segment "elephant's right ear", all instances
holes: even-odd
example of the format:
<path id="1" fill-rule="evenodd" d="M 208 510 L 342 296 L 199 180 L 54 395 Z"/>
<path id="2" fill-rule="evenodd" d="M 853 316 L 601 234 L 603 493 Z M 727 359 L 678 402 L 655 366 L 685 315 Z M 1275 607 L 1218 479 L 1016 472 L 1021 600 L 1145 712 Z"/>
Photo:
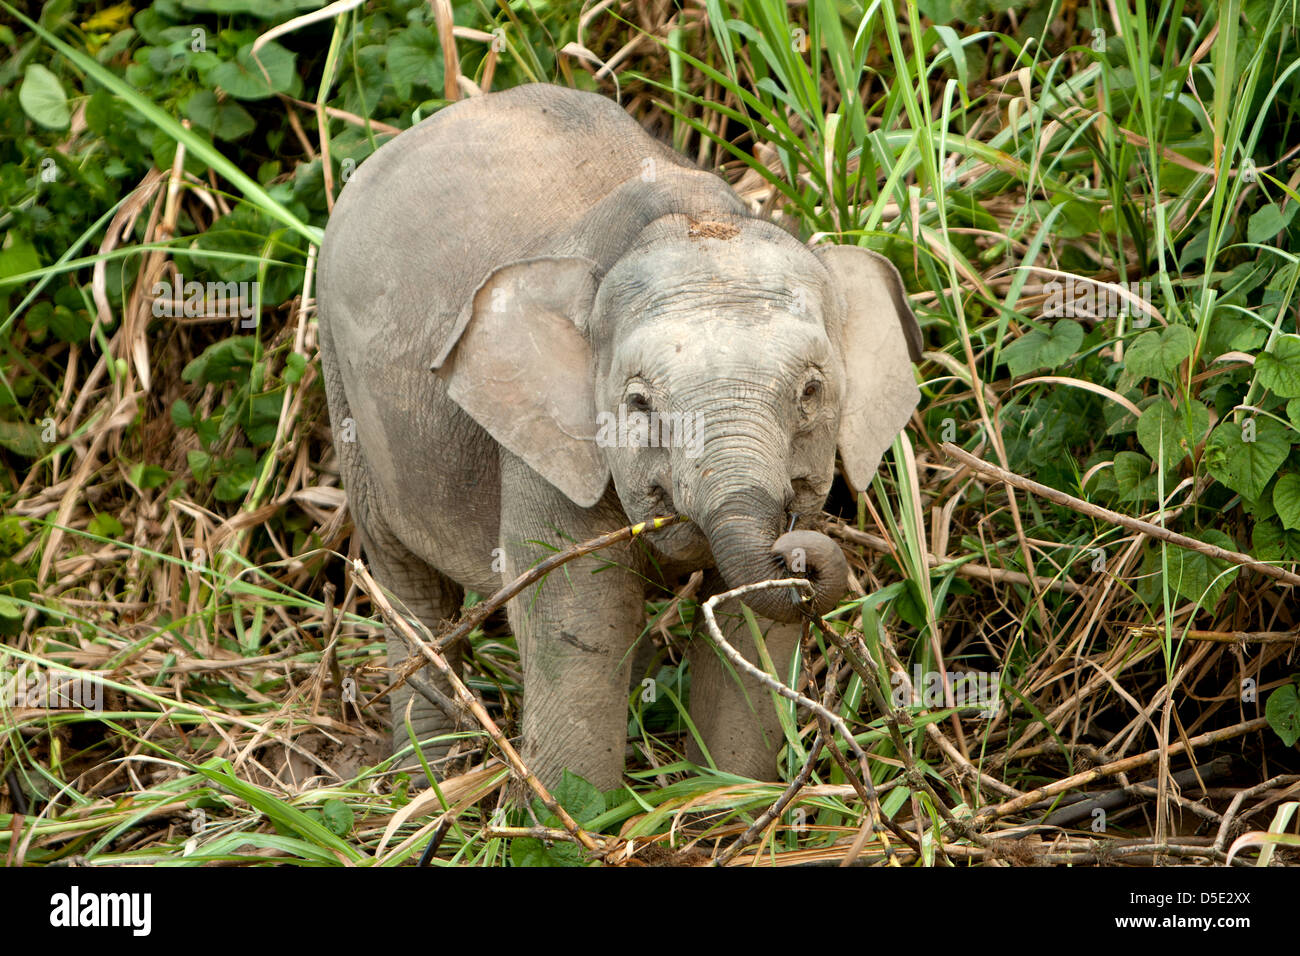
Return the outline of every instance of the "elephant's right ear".
<path id="1" fill-rule="evenodd" d="M 593 261 L 575 257 L 547 257 L 513 262 L 494 271 L 478 288 L 462 310 L 456 324 L 431 367 L 447 384 L 449 396 L 498 442 L 581 507 L 592 507 L 602 498 L 609 479 L 609 470 L 595 442 L 596 419 L 591 348 L 579 327 L 589 315 L 597 288 Z"/>
<path id="2" fill-rule="evenodd" d="M 920 398 L 911 364 L 921 359 L 921 333 L 897 269 L 884 256 L 861 247 L 837 245 L 815 247 L 814 252 L 830 272 L 845 301 L 846 309 L 838 328 L 846 375 L 838 441 L 846 479 L 856 492 L 869 486 L 886 449 L 908 421 Z"/>

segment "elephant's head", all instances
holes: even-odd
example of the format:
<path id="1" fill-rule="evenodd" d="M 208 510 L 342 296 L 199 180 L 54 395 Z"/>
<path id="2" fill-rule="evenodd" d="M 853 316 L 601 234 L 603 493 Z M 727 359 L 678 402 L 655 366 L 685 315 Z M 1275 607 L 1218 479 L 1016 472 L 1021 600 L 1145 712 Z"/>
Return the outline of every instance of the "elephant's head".
<path id="1" fill-rule="evenodd" d="M 790 574 L 809 578 L 817 589 L 812 609 L 823 614 L 844 594 L 846 571 L 838 545 L 814 531 L 786 533 L 792 516 L 820 511 L 832 482 L 837 445 L 850 485 L 863 489 L 919 399 L 910 363 L 919 358 L 920 334 L 897 272 L 885 258 L 857 247 L 825 246 L 809 249 L 771 223 L 742 217 L 702 223 L 673 214 L 654 221 L 605 272 L 586 258 L 542 258 L 511 263 L 486 278 L 462 313 L 456 334 L 435 364 L 452 397 L 488 432 L 576 503 L 593 507 L 606 493 L 610 479 L 628 517 L 634 522 L 680 511 L 693 521 L 655 536 L 654 547 L 672 559 L 712 556 L 730 588 Z M 768 589 L 744 597 L 753 610 L 775 620 L 793 620 L 799 613 L 788 591 Z"/>

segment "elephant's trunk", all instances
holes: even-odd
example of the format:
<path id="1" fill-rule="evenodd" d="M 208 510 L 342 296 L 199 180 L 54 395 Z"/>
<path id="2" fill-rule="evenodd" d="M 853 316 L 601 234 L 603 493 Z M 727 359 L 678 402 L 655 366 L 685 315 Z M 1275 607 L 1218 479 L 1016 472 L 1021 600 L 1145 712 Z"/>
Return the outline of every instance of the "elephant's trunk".
<path id="1" fill-rule="evenodd" d="M 834 541 L 819 532 L 803 530 L 780 534 L 786 519 L 785 510 L 771 496 L 752 489 L 725 498 L 718 506 L 703 512 L 696 521 L 708 538 L 719 571 L 730 589 L 775 578 L 796 577 L 809 579 L 815 591 L 807 606 L 815 614 L 823 614 L 834 608 L 847 588 L 847 567 L 842 551 Z M 769 588 L 746 594 L 740 599 L 759 615 L 776 621 L 789 622 L 799 619 L 801 595 L 795 588 Z"/>

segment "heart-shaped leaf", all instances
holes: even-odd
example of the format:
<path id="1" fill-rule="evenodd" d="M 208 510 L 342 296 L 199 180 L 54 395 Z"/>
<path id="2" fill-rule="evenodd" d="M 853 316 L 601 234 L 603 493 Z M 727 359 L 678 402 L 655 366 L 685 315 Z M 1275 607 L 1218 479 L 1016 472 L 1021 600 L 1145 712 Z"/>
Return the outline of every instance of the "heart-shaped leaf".
<path id="1" fill-rule="evenodd" d="M 1266 702 L 1265 715 L 1269 725 L 1288 747 L 1294 746 L 1300 738 L 1300 696 L 1294 683 L 1287 683 L 1272 692 Z"/>
<path id="2" fill-rule="evenodd" d="M 1084 328 L 1078 323 L 1067 319 L 1055 322 L 1050 332 L 1034 329 L 1026 333 L 1003 350 L 1002 356 L 1013 376 L 1020 376 L 1040 368 L 1053 369 L 1069 360 L 1081 345 L 1084 337 Z"/>
<path id="3" fill-rule="evenodd" d="M 1170 547 L 1167 555 L 1168 579 L 1171 587 L 1183 598 L 1197 602 L 1207 611 L 1213 610 L 1226 588 L 1238 576 L 1239 568 L 1229 562 L 1212 558 L 1199 552 Z M 1236 545 L 1228 535 L 1220 531 L 1210 529 L 1194 535 L 1199 540 L 1230 550 L 1236 550 Z"/>
<path id="4" fill-rule="evenodd" d="M 32 63 L 27 68 L 19 93 L 19 102 L 26 115 L 39 125 L 52 129 L 67 129 L 70 123 L 70 113 L 66 95 L 58 78 L 46 67 L 38 63 Z"/>
<path id="5" fill-rule="evenodd" d="M 1142 333 L 1125 350 L 1125 370 L 1135 377 L 1147 377 L 1174 384 L 1177 367 L 1191 355 L 1197 338 L 1191 327 L 1180 325 L 1171 325 L 1162 330 L 1153 330 Z"/>
<path id="6" fill-rule="evenodd" d="M 1205 461 L 1210 474 L 1226 486 L 1250 499 L 1258 499 L 1290 451 L 1290 432 L 1286 427 L 1268 418 L 1251 418 L 1240 424 L 1229 421 L 1221 422 L 1215 429 L 1206 445 Z"/>
<path id="7" fill-rule="evenodd" d="M 1135 452 L 1123 451 L 1116 455 L 1114 463 L 1114 478 L 1122 501 L 1145 501 L 1156 497 L 1158 493 L 1157 476 L 1151 471 L 1151 460 L 1144 455 Z"/>
<path id="8" fill-rule="evenodd" d="M 1163 470 L 1167 470 L 1177 464 L 1189 454 L 1209 429 L 1210 420 L 1209 411 L 1200 401 L 1192 400 L 1175 408 L 1162 398 L 1158 398 L 1142 412 L 1137 424 L 1137 436 L 1143 448 L 1152 459 L 1161 461 Z"/>
<path id="9" fill-rule="evenodd" d="M 238 99 L 252 100 L 263 99 L 288 90 L 292 84 L 295 71 L 295 54 L 273 41 L 263 45 L 254 57 L 251 43 L 240 47 L 234 60 L 221 63 L 209 72 L 208 80 Z"/>
<path id="10" fill-rule="evenodd" d="M 1284 527 L 1291 530 L 1300 529 L 1300 473 L 1293 472 L 1281 476 L 1274 487 L 1273 494 L 1273 504 Z"/>
<path id="11" fill-rule="evenodd" d="M 410 27 L 393 36 L 387 44 L 387 60 L 388 72 L 399 98 L 405 100 L 410 98 L 413 87 L 426 86 L 436 91 L 441 90 L 443 83 L 443 56 L 440 44 L 435 33 L 424 27 Z"/>
<path id="12" fill-rule="evenodd" d="M 1261 384 L 1280 397 L 1291 398 L 1300 397 L 1300 336 L 1287 334 L 1278 336 L 1268 351 L 1256 356 L 1255 369 Z"/>
<path id="13" fill-rule="evenodd" d="M 1293 217 L 1297 207 L 1295 203 L 1290 203 L 1285 212 L 1275 203 L 1268 203 L 1252 214 L 1249 220 L 1247 232 L 1248 241 L 1254 243 L 1264 243 L 1271 239 L 1285 228 Z"/>

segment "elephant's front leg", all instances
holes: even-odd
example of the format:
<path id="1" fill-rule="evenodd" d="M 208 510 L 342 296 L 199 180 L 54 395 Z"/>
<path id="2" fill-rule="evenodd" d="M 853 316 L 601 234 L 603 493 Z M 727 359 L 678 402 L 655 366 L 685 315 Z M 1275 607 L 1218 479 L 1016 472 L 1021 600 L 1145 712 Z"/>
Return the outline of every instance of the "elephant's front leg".
<path id="1" fill-rule="evenodd" d="M 697 613 L 695 629 L 688 653 L 691 677 L 690 704 L 691 719 L 719 770 L 759 780 L 778 779 L 776 758 L 784 739 L 771 691 L 749 675 L 740 673 L 722 657 L 706 631 L 702 607 Z M 788 682 L 790 663 L 801 639 L 801 623 L 778 623 L 759 617 L 755 618 L 779 680 Z M 736 598 L 718 604 L 713 614 L 725 639 L 747 660 L 763 669 L 757 647 Z M 688 759 L 703 766 L 707 764 L 693 736 L 687 750 Z M 701 599 L 725 590 L 725 585 L 711 574 Z"/>
<path id="2" fill-rule="evenodd" d="M 632 647 L 644 621 L 644 580 L 632 571 L 635 549 L 631 544 L 612 547 L 564 565 L 513 599 L 508 606 L 510 625 L 519 643 L 524 675 L 523 760 L 548 788 L 555 786 L 566 768 L 604 791 L 621 786 L 625 754 Z M 560 549 L 617 529 L 626 521 L 621 511 L 607 506 L 581 510 L 548 487 L 539 489 L 535 483 L 513 502 L 503 501 L 502 543 L 508 582 Z M 562 528 L 570 541 L 556 533 Z"/>

